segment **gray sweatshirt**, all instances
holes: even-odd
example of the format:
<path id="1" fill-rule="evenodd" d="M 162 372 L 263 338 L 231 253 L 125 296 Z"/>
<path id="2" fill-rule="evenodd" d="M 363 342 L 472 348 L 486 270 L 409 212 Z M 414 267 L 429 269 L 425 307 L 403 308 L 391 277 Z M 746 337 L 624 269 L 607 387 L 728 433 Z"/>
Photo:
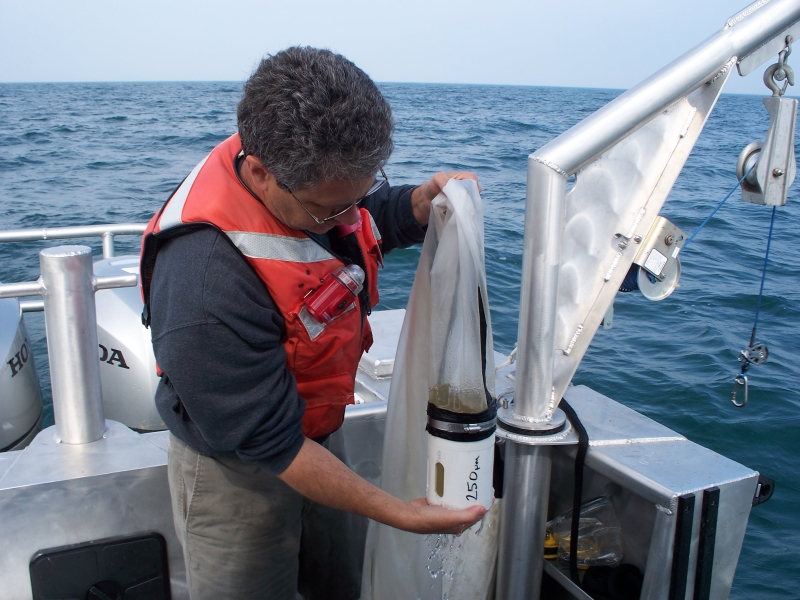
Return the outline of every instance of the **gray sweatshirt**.
<path id="1" fill-rule="evenodd" d="M 285 334 L 284 321 L 262 281 L 224 234 L 208 226 L 165 241 L 158 254 L 151 287 L 151 331 L 156 360 L 164 373 L 156 393 L 156 406 L 170 432 L 201 454 L 218 457 L 238 457 L 245 462 L 255 462 L 272 474 L 282 473 L 297 455 L 303 442 L 301 422 L 306 402 L 298 396 L 294 377 L 286 368 L 286 357 L 282 341 Z M 414 219 L 409 198 L 415 186 L 384 187 L 362 203 L 372 215 L 382 236 L 383 253 L 423 241 L 425 231 Z M 334 239 L 334 231 L 329 236 L 311 236 L 349 263 L 358 260 Z"/>

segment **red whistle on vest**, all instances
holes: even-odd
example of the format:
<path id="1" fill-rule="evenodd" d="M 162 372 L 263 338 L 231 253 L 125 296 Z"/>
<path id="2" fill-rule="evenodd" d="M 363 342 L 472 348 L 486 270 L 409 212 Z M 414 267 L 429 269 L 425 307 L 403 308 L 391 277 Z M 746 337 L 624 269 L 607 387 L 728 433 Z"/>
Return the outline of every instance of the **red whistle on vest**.
<path id="1" fill-rule="evenodd" d="M 339 268 L 325 277 L 322 284 L 307 297 L 306 308 L 309 314 L 321 323 L 328 323 L 341 314 L 353 303 L 362 289 L 365 278 L 364 272 L 356 263 Z"/>

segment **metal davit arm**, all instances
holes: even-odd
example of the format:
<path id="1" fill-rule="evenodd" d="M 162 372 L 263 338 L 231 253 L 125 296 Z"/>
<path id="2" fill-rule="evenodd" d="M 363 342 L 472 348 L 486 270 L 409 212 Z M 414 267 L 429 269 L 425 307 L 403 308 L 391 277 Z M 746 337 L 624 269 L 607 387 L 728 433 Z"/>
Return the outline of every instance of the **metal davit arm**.
<path id="1" fill-rule="evenodd" d="M 567 175 L 573 174 L 596 157 L 668 107 L 719 73 L 732 57 L 744 58 L 800 20 L 800 3 L 796 0 L 759 0 L 729 19 L 724 28 L 588 117 L 531 155 L 555 166 Z"/>
<path id="2" fill-rule="evenodd" d="M 553 140 L 529 157 L 520 318 L 518 335 L 519 349 L 513 421 L 536 423 L 552 418 L 558 398 L 553 397 L 553 359 L 555 326 L 566 198 L 566 179 L 671 106 L 719 74 L 733 68 L 732 60 L 752 54 L 800 20 L 800 0 L 759 0 L 729 19 L 724 28 L 656 73 Z"/>
<path id="3" fill-rule="evenodd" d="M 501 515 L 496 597 L 539 599 L 542 579 L 543 547 L 549 496 L 552 446 L 566 417 L 556 407 L 636 253 L 636 246 L 654 221 L 737 60 L 749 56 L 747 70 L 760 60 L 768 60 L 776 39 L 800 19 L 800 0 L 759 0 L 727 21 L 720 31 L 551 142 L 529 157 L 516 380 L 513 406 L 498 410 L 498 436 L 506 438 L 504 508 Z M 566 178 L 584 168 L 570 194 L 570 216 L 568 220 Z M 628 182 L 621 186 L 593 189 L 593 184 Z M 593 222 L 604 211 L 614 215 L 601 223 Z M 577 211 L 584 221 L 579 224 L 572 213 Z"/>

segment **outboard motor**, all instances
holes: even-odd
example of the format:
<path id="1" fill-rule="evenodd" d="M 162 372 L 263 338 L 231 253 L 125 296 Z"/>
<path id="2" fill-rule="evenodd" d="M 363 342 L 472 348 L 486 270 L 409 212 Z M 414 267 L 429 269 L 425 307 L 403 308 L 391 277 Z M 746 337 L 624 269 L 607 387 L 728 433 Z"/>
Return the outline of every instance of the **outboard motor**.
<path id="1" fill-rule="evenodd" d="M 43 407 L 41 390 L 30 341 L 26 329 L 22 312 L 19 303 L 15 298 L 0 299 L 0 356 L 4 357 L 0 370 L 0 451 L 16 450 L 25 447 L 41 429 Z"/>
<path id="2" fill-rule="evenodd" d="M 99 290 L 95 295 L 97 318 L 98 347 L 105 417 L 120 422 L 139 432 L 162 430 L 166 427 L 156 409 L 154 399 L 159 380 L 152 348 L 150 331 L 141 324 L 142 301 L 138 287 Z M 139 256 L 120 256 L 94 262 L 94 276 L 113 276 L 139 273 Z"/>

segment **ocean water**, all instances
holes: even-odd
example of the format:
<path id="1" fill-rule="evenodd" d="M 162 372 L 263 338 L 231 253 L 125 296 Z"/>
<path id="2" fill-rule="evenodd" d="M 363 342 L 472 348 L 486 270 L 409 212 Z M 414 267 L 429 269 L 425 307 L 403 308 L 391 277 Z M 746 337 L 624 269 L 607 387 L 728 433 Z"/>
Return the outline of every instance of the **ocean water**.
<path id="1" fill-rule="evenodd" d="M 682 255 L 681 288 L 665 301 L 652 303 L 636 293 L 617 296 L 614 328 L 600 331 L 574 379 L 645 414 L 699 443 L 771 477 L 777 482 L 774 498 L 752 511 L 731 598 L 800 598 L 800 248 L 800 210 L 796 183 L 786 207 L 778 209 L 757 338 L 770 346 L 769 362 L 750 371 L 751 399 L 744 409 L 733 408 L 728 398 L 738 368 L 737 353 L 747 344 L 754 317 L 769 220 L 769 208 L 744 204 L 734 195 Z M 147 221 L 178 183 L 206 153 L 235 130 L 235 108 L 241 83 L 117 83 L 113 84 L 0 84 L 0 229 Z M 514 347 L 517 331 L 527 155 L 618 95 L 618 90 L 483 86 L 381 84 L 396 116 L 396 150 L 386 170 L 392 184 L 421 182 L 438 170 L 469 169 L 479 174 L 486 206 L 486 260 L 496 349 L 506 353 Z M 734 167 L 738 153 L 748 142 L 763 139 L 769 121 L 758 96 L 722 95 L 661 213 L 690 233 L 735 184 Z M 381 309 L 405 307 L 419 252 L 418 247 L 389 254 L 381 282 Z M 32 281 L 38 277 L 38 250 L 51 243 L 0 244 L 0 282 Z M 45 425 L 53 424 L 42 314 L 25 315 L 48 405 Z M 136 238 L 118 238 L 117 254 L 139 252 Z M 98 240 L 87 240 L 100 256 Z"/>

